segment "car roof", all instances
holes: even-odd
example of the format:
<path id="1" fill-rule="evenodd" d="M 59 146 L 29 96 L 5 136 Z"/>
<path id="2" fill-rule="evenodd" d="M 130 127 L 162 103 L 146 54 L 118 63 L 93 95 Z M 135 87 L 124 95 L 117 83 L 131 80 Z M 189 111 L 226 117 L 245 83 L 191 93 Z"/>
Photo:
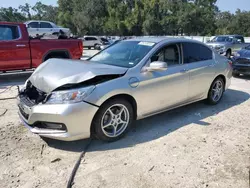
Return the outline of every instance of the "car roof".
<path id="1" fill-rule="evenodd" d="M 242 35 L 238 35 L 237 34 L 233 35 L 219 35 L 215 37 L 230 37 L 241 36 L 242 38 Z"/>
<path id="2" fill-rule="evenodd" d="M 189 42 L 198 42 L 199 44 L 199 41 L 188 39 L 181 37 L 138 37 L 134 38 L 125 40 L 128 41 L 132 41 L 147 42 L 159 43 L 164 41 L 167 42 L 186 42 L 184 41 Z"/>

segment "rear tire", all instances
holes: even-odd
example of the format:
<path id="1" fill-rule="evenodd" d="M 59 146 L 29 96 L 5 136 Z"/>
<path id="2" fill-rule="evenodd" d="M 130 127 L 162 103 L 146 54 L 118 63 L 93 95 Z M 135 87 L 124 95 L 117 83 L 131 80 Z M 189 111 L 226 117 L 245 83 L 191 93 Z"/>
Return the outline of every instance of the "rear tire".
<path id="1" fill-rule="evenodd" d="M 238 73 L 233 73 L 233 77 L 239 77 L 241 75 Z"/>
<path id="2" fill-rule="evenodd" d="M 231 57 L 231 50 L 227 50 L 226 55 L 226 56 L 229 60 Z"/>
<path id="3" fill-rule="evenodd" d="M 125 100 L 120 98 L 116 98 L 107 102 L 102 105 L 94 117 L 92 124 L 92 129 L 94 133 L 97 138 L 103 141 L 112 142 L 117 140 L 124 136 L 127 132 L 131 126 L 132 123 L 134 119 L 134 115 L 132 106 L 129 102 Z"/>
<path id="4" fill-rule="evenodd" d="M 225 85 L 224 80 L 220 77 L 219 77 L 215 79 L 211 85 L 210 89 L 208 93 L 208 97 L 207 100 L 208 104 L 213 105 L 215 105 L 219 103 L 223 96 L 224 92 Z"/>

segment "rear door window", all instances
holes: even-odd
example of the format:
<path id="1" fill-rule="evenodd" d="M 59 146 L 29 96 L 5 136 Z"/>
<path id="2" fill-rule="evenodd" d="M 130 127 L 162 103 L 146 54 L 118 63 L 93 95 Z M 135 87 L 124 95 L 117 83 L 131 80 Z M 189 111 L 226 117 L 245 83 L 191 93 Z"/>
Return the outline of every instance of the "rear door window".
<path id="1" fill-rule="evenodd" d="M 182 43 L 183 51 L 183 55 L 184 63 L 192 63 L 196 62 L 209 60 L 213 59 L 213 55 L 212 50 L 208 47 L 205 46 L 201 44 L 195 43 L 185 42 L 187 43 Z"/>
<path id="2" fill-rule="evenodd" d="M 14 40 L 19 38 L 20 36 L 19 29 L 18 31 L 18 26 L 4 25 L 0 25 L 0 41 L 9 40 Z"/>
<path id="3" fill-rule="evenodd" d="M 28 27 L 31 28 L 39 28 L 39 23 L 37 22 L 32 22 L 28 24 Z"/>
<path id="4" fill-rule="evenodd" d="M 40 22 L 40 28 L 52 28 L 52 25 L 50 23 L 44 22 Z"/>

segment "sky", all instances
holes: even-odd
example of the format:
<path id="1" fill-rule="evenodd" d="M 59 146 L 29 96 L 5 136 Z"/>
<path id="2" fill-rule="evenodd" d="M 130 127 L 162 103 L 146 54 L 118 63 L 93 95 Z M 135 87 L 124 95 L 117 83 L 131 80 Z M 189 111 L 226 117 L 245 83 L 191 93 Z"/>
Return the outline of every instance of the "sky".
<path id="1" fill-rule="evenodd" d="M 233 13 L 238 9 L 238 8 L 242 10 L 246 10 L 250 11 L 250 0 L 217 0 L 217 4 L 220 10 L 223 11 L 229 11 Z M 16 8 L 21 4 L 25 4 L 26 2 L 32 5 L 34 5 L 38 0 L 0 0 L 0 7 L 8 7 L 10 6 Z M 39 0 L 43 3 L 49 5 L 57 5 L 57 0 Z"/>

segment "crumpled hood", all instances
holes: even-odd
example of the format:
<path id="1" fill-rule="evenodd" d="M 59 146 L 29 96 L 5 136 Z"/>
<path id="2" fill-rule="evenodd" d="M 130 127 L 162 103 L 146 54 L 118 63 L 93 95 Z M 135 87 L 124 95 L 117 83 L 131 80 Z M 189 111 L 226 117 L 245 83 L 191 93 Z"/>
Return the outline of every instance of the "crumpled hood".
<path id="1" fill-rule="evenodd" d="M 38 67 L 30 77 L 28 80 L 38 89 L 46 93 L 50 93 L 57 88 L 64 85 L 69 84 L 77 84 L 91 79 L 97 76 L 106 75 L 112 75 L 123 74 L 129 69 L 125 68 L 119 67 L 103 64 L 90 62 L 86 61 L 76 60 L 54 59 L 49 59 Z"/>

